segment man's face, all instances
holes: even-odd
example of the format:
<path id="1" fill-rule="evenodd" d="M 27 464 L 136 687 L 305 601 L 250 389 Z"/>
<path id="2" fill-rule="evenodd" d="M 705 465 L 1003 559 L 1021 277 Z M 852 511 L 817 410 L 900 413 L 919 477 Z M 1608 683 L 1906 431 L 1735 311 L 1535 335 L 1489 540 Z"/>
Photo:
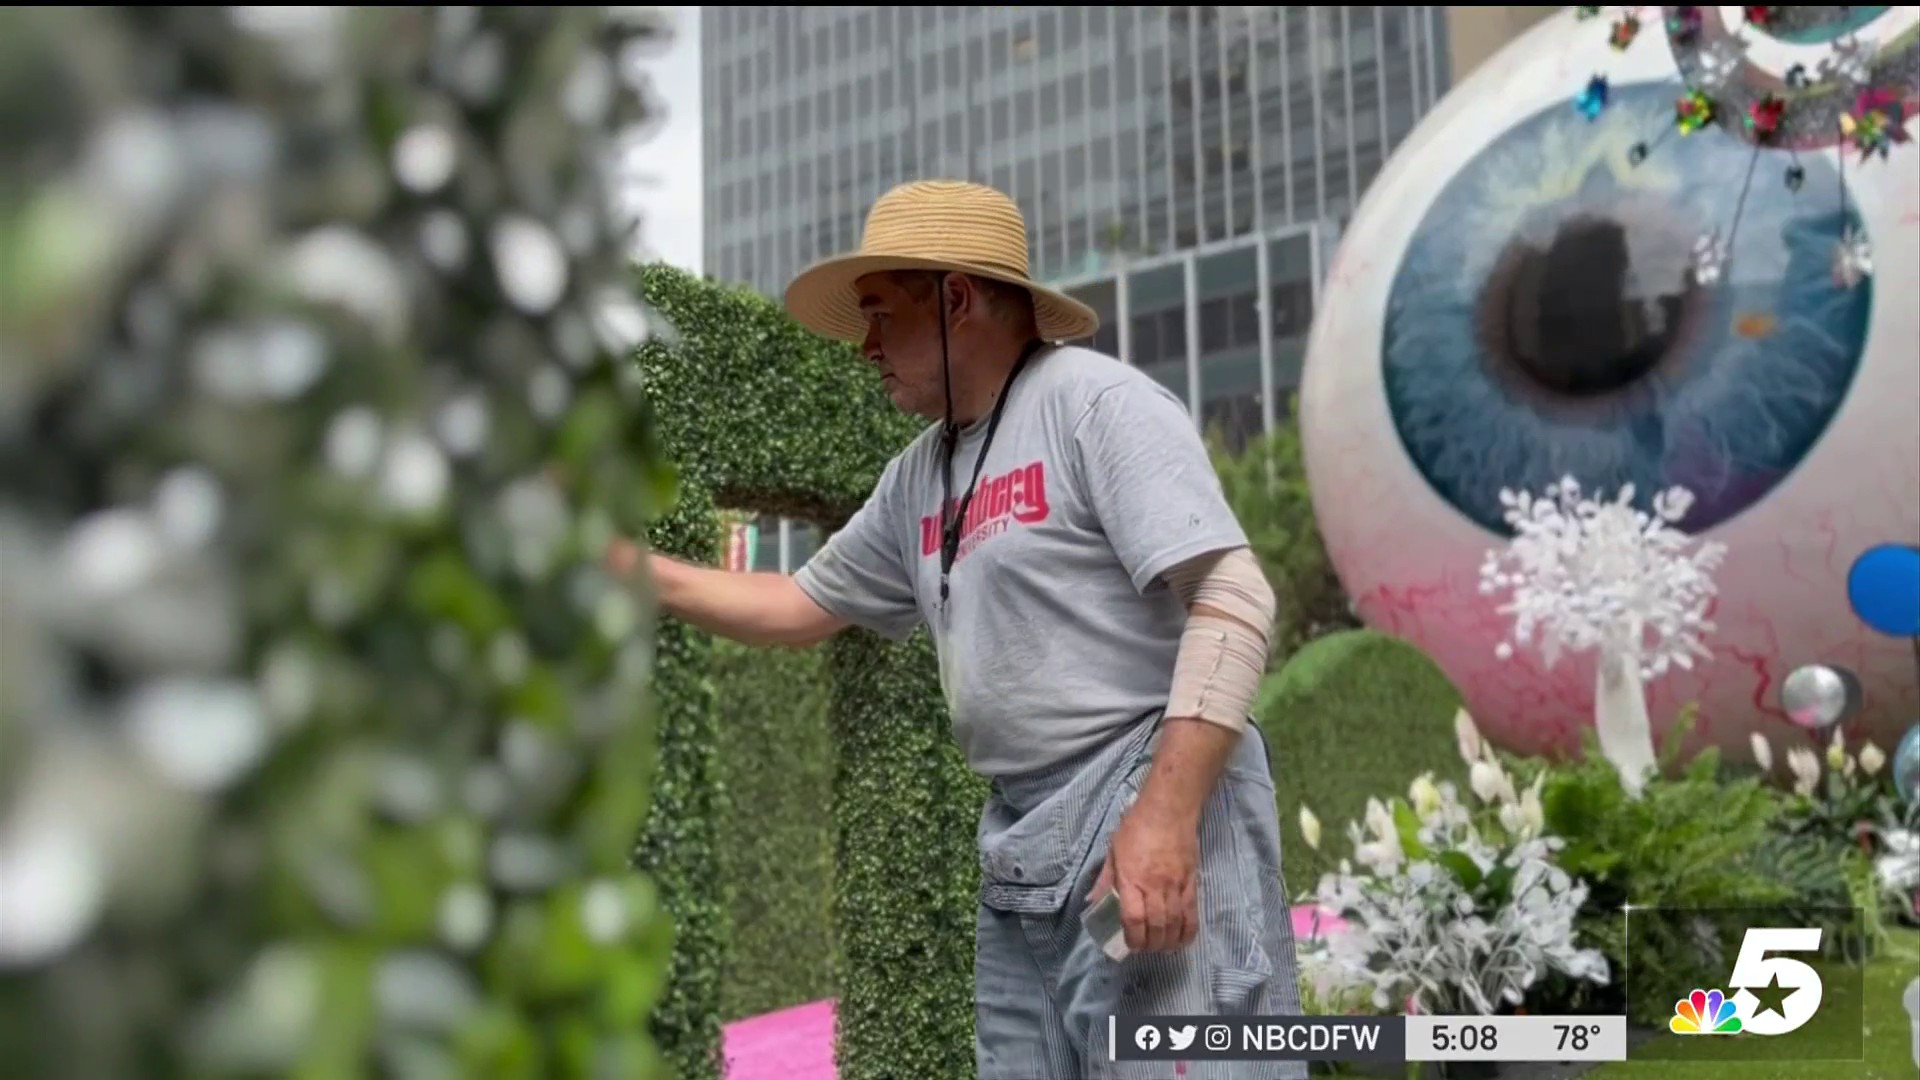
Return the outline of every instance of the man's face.
<path id="1" fill-rule="evenodd" d="M 865 276 L 856 282 L 868 328 L 861 346 L 862 355 L 879 369 L 886 392 L 897 408 L 935 420 L 945 416 L 945 389 L 942 378 L 938 295 L 932 289 L 919 296 L 883 273 Z"/>

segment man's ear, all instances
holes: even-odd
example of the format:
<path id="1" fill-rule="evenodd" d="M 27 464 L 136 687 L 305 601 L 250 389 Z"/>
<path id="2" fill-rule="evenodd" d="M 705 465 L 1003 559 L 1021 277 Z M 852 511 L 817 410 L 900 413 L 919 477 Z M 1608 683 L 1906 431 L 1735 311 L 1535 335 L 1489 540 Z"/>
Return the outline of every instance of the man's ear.
<path id="1" fill-rule="evenodd" d="M 956 324 L 977 315 L 982 296 L 976 282 L 966 275 L 958 273 L 948 273 L 944 275 L 942 288 L 946 299 L 947 316 Z"/>

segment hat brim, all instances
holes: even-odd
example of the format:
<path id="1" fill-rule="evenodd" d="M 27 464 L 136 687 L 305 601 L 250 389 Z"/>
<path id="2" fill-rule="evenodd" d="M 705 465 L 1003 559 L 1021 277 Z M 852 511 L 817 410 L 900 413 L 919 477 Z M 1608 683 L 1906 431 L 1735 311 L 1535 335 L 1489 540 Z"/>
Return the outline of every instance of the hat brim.
<path id="1" fill-rule="evenodd" d="M 1038 337 L 1053 343 L 1091 338 L 1100 327 L 1099 316 L 1091 307 L 1062 293 L 998 269 L 943 260 L 894 255 L 853 254 L 826 259 L 798 273 L 786 291 L 784 301 L 788 313 L 805 328 L 827 338 L 857 344 L 863 341 L 868 328 L 855 282 L 870 274 L 902 270 L 933 270 L 963 273 L 1016 285 L 1029 292 L 1033 299 Z"/>

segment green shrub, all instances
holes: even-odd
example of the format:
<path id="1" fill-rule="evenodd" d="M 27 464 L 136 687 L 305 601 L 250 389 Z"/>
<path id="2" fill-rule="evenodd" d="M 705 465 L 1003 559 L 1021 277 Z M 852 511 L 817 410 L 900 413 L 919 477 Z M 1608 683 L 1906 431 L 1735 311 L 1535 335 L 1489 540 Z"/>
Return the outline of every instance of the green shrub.
<path id="1" fill-rule="evenodd" d="M 1270 670 L 1276 670 L 1307 642 L 1332 630 L 1357 626 L 1319 534 L 1308 489 L 1300 443 L 1297 420 L 1253 440 L 1238 454 L 1230 453 L 1218 437 L 1211 439 L 1212 454 L 1226 497 L 1236 513 L 1276 595 L 1277 609 L 1271 644 Z"/>
<path id="2" fill-rule="evenodd" d="M 984 791 L 951 739 L 930 643 L 923 632 L 901 644 L 858 630 L 840 635 L 826 648 L 832 680 L 832 727 L 838 759 L 832 808 L 836 849 L 834 915 L 839 950 L 839 1073 L 846 1080 L 904 1076 L 965 1076 L 972 1070 L 972 938 L 978 883 L 975 831 Z M 896 412 L 854 350 L 807 334 L 773 303 L 745 289 L 703 282 L 668 266 L 641 270 L 642 293 L 678 335 L 643 347 L 637 360 L 665 447 L 681 470 L 682 503 L 651 535 L 657 549 L 710 565 L 722 541 L 715 506 L 789 516 L 835 529 L 862 504 L 889 459 L 920 430 L 920 422 Z M 662 765 L 643 860 L 661 879 L 666 903 L 684 929 L 654 1031 L 684 1080 L 715 1076 L 722 975 L 728 968 L 728 890 L 717 846 L 727 811 L 719 789 L 713 644 L 708 637 L 670 620 L 661 626 L 657 678 L 661 703 Z"/>
<path id="3" fill-rule="evenodd" d="M 717 697 L 718 767 L 731 799 L 718 834 L 723 875 L 732 890 L 733 951 L 720 988 L 722 1023 L 833 996 L 837 991 L 835 937 L 833 923 L 834 850 L 831 808 L 836 759 L 829 718 L 829 678 L 823 651 L 757 650 L 716 640 L 711 662 Z"/>
<path id="4" fill-rule="evenodd" d="M 1529 783 L 1542 767 L 1548 770 L 1541 797 L 1546 831 L 1567 841 L 1557 861 L 1564 870 L 1587 883 L 1592 891 L 1580 927 L 1583 943 L 1603 950 L 1616 968 L 1614 984 L 1588 993 L 1569 1006 L 1589 1011 L 1628 1012 L 1634 1022 L 1663 1025 L 1673 1003 L 1644 996 L 1628 1002 L 1623 974 L 1629 957 L 1625 908 L 1674 910 L 1788 908 L 1808 902 L 1802 890 L 1812 887 L 1818 900 L 1822 876 L 1838 872 L 1843 883 L 1852 870 L 1817 850 L 1793 852 L 1774 843 L 1774 826 L 1784 805 L 1776 792 L 1757 778 L 1724 775 L 1717 751 L 1709 748 L 1678 769 L 1675 755 L 1693 721 L 1689 707 L 1669 735 L 1662 773 L 1650 780 L 1639 798 L 1630 798 L 1591 736 L 1580 759 L 1550 766 L 1536 761 L 1509 761 L 1518 783 Z M 1724 977 L 1724 971 L 1693 971 L 1705 959 L 1688 941 L 1652 942 L 1645 935 L 1680 931 L 1679 922 L 1648 916 L 1636 924 L 1633 954 L 1637 981 L 1663 985 Z M 1666 973 L 1648 972 L 1645 965 L 1666 962 L 1675 966 Z"/>
<path id="5" fill-rule="evenodd" d="M 1349 630 L 1311 641 L 1263 685 L 1255 713 L 1269 743 L 1281 824 L 1287 841 L 1284 871 L 1289 893 L 1297 897 L 1315 888 L 1322 874 L 1337 867 L 1337 858 L 1302 843 L 1296 824 L 1302 804 L 1330 826 L 1364 818 L 1367 799 L 1405 791 L 1413 778 L 1429 770 L 1439 779 L 1465 779 L 1451 723 L 1461 701 L 1450 681 L 1422 652 L 1404 641 L 1370 630 Z"/>

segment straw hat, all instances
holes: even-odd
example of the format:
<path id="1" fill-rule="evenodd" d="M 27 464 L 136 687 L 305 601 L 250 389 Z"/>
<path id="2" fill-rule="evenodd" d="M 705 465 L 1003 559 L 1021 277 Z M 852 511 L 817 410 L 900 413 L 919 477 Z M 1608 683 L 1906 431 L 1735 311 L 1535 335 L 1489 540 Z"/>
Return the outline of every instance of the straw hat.
<path id="1" fill-rule="evenodd" d="M 859 251 L 822 260 L 799 273 L 785 292 L 787 311 L 805 327 L 826 337 L 854 343 L 862 341 L 868 328 L 854 283 L 864 275 L 893 270 L 948 270 L 1010 283 L 1025 288 L 1033 297 L 1039 338 L 1053 343 L 1091 337 L 1099 327 L 1099 317 L 1089 306 L 1030 280 L 1026 224 L 1016 203 L 998 190 L 974 183 L 941 180 L 905 183 L 884 194 L 869 211 Z"/>

